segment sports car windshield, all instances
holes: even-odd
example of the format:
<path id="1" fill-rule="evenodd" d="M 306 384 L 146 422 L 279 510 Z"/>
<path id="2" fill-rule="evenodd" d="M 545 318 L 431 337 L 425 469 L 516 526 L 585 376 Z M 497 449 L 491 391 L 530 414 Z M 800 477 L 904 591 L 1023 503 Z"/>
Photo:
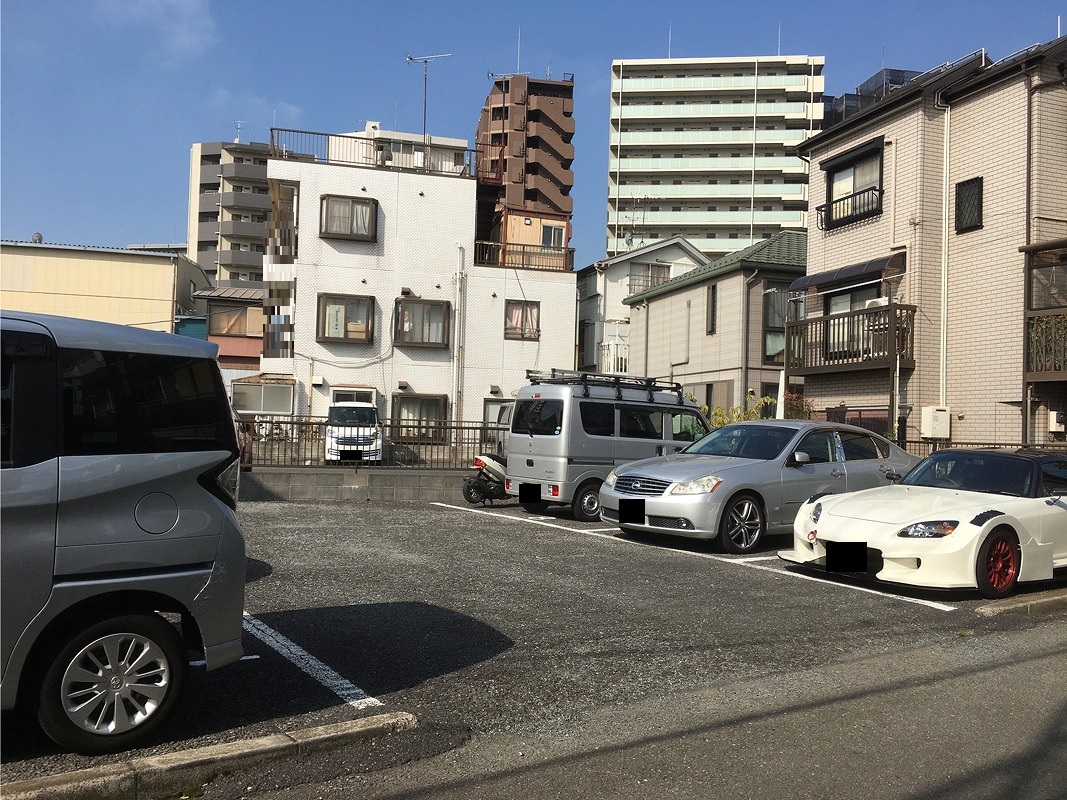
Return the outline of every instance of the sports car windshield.
<path id="1" fill-rule="evenodd" d="M 971 453 L 943 452 L 933 454 L 923 461 L 901 481 L 902 485 L 935 487 L 1024 497 L 1032 495 L 1034 472 L 1032 463 L 1028 460 L 1012 456 L 978 452 Z"/>
<path id="2" fill-rule="evenodd" d="M 683 449 L 681 453 L 722 456 L 728 456 L 761 460 L 773 460 L 779 456 L 797 432 L 797 428 L 739 424 L 725 426 L 714 430 L 706 436 Z"/>

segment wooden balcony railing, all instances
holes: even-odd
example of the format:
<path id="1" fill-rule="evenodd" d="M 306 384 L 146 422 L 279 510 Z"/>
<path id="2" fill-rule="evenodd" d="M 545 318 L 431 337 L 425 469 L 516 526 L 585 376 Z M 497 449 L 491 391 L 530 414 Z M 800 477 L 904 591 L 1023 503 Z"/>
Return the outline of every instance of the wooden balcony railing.
<path id="1" fill-rule="evenodd" d="M 476 241 L 474 261 L 476 265 L 511 267 L 561 271 L 573 269 L 574 250 L 570 248 L 553 247 L 519 244 L 507 244 L 496 242 Z"/>
<path id="2" fill-rule="evenodd" d="M 813 318 L 787 323 L 787 372 L 792 375 L 804 375 L 825 372 L 890 368 L 898 361 L 901 368 L 914 368 L 913 338 L 915 306 L 887 305 L 841 314 Z"/>

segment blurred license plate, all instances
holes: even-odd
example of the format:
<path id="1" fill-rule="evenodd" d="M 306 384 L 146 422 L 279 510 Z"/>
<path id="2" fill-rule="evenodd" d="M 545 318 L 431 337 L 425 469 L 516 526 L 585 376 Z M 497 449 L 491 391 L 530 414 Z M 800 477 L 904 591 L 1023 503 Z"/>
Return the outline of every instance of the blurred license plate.
<path id="1" fill-rule="evenodd" d="M 826 558 L 825 563 L 827 572 L 847 572 L 866 573 L 868 569 L 867 547 L 865 542 L 844 542 L 826 541 Z"/>
<path id="2" fill-rule="evenodd" d="M 619 502 L 619 520 L 620 524 L 645 524 L 645 500 L 642 498 L 622 498 Z"/>

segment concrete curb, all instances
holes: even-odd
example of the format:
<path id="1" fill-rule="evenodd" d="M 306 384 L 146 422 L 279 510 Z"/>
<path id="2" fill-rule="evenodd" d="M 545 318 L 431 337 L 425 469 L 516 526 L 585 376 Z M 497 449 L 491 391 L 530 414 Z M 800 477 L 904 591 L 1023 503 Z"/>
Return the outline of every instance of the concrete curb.
<path id="1" fill-rule="evenodd" d="M 1014 597 L 986 604 L 977 608 L 977 612 L 984 616 L 993 616 L 1005 613 L 1020 613 L 1028 615 L 1033 615 L 1053 612 L 1067 607 L 1067 589 L 1062 589 L 1039 593 L 1034 595 L 1019 597 Z"/>
<path id="2" fill-rule="evenodd" d="M 2 791 L 4 800 L 144 800 L 205 783 L 221 773 L 242 769 L 273 758 L 299 755 L 351 742 L 414 729 L 418 726 L 417 717 L 405 712 L 391 712 L 376 716 L 304 730 L 156 756 L 145 757 L 122 763 L 5 784 Z"/>

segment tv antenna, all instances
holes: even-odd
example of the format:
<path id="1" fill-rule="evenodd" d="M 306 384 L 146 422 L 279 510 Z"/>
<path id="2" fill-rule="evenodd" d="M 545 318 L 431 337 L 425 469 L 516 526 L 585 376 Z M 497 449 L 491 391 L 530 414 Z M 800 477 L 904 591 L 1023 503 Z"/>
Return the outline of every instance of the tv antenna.
<path id="1" fill-rule="evenodd" d="M 407 63 L 417 62 L 423 64 L 424 78 L 423 126 L 424 147 L 428 146 L 427 129 L 427 99 L 428 77 L 428 64 L 432 61 L 443 58 L 451 57 L 452 54 L 438 54 L 426 56 L 415 57 L 408 55 L 405 59 Z M 424 158 L 429 158 L 427 154 Z"/>
<path id="2" fill-rule="evenodd" d="M 236 137 L 233 140 L 235 144 L 240 144 L 241 132 L 244 128 L 245 122 L 241 120 L 234 120 L 234 127 L 237 133 Z M 248 128 L 249 130 L 252 128 Z"/>

